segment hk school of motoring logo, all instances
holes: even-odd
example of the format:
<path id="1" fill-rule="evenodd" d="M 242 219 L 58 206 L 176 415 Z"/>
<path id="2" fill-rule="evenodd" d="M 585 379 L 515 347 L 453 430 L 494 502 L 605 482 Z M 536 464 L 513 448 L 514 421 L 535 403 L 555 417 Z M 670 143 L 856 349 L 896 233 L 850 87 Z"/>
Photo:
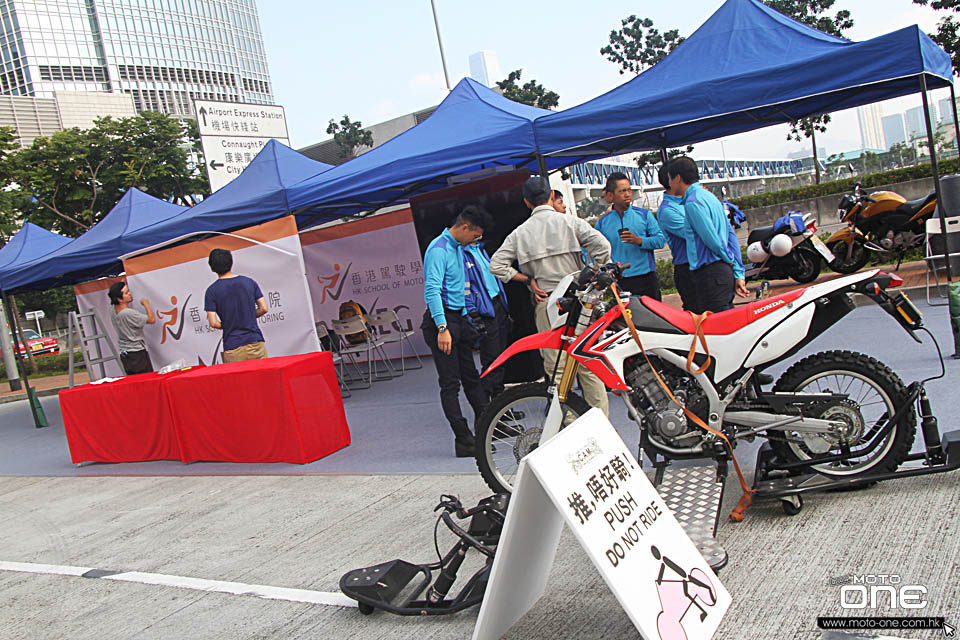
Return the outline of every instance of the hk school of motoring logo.
<path id="1" fill-rule="evenodd" d="M 192 296 L 189 294 L 182 304 L 178 306 L 178 299 L 175 295 L 170 297 L 170 303 L 171 307 L 168 309 L 157 309 L 156 314 L 160 319 L 165 319 L 161 327 L 162 335 L 160 344 L 164 344 L 168 336 L 172 337 L 174 341 L 180 340 L 183 330 L 187 306 Z"/>
<path id="2" fill-rule="evenodd" d="M 334 272 L 329 275 L 321 275 L 316 277 L 322 286 L 322 294 L 321 305 L 325 303 L 328 293 L 331 300 L 338 301 L 340 297 L 345 282 L 350 272 L 351 262 L 341 273 L 341 268 L 339 262 L 333 265 Z"/>

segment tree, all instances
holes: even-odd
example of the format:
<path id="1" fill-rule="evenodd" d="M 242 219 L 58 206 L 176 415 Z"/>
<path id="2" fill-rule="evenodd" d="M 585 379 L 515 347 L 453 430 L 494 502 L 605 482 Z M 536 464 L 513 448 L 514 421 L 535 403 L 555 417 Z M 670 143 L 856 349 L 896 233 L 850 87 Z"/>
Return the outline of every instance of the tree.
<path id="1" fill-rule="evenodd" d="M 653 26 L 652 20 L 631 15 L 621 21 L 621 30 L 611 30 L 609 37 L 610 44 L 600 49 L 600 53 L 609 60 L 621 66 L 620 73 L 630 72 L 638 74 L 659 62 L 685 40 L 676 28 L 662 33 Z"/>
<path id="2" fill-rule="evenodd" d="M 849 10 L 839 10 L 832 16 L 828 15 L 836 0 L 763 0 L 764 4 L 783 14 L 831 35 L 842 36 L 842 32 L 852 27 L 854 23 Z M 810 138 L 813 150 L 813 162 L 815 170 L 816 184 L 820 183 L 821 177 L 816 144 L 816 132 L 826 132 L 826 126 L 830 121 L 830 116 L 825 114 L 820 116 L 793 121 L 786 139 L 802 142 L 803 138 Z"/>
<path id="3" fill-rule="evenodd" d="M 191 203 L 195 194 L 209 193 L 204 172 L 188 163 L 188 151 L 200 152 L 197 130 L 163 114 L 144 112 L 134 117 L 117 119 L 107 117 L 96 120 L 92 128 L 85 130 L 74 128 L 36 139 L 31 147 L 12 152 L 0 159 L 0 176 L 9 186 L 9 197 L 15 199 L 18 217 L 70 237 L 80 235 L 95 224 L 110 211 L 129 188 L 135 187 L 160 199 Z"/>
<path id="4" fill-rule="evenodd" d="M 28 291 L 17 294 L 18 306 L 23 311 L 43 310 L 46 318 L 56 320 L 58 314 L 64 314 L 77 310 L 75 293 L 72 284 L 43 291 Z"/>
<path id="5" fill-rule="evenodd" d="M 899 162 L 899 166 L 903 167 L 908 165 L 912 165 L 916 163 L 916 151 L 914 147 L 904 142 L 899 142 L 892 145 L 889 150 L 890 155 Z"/>
<path id="6" fill-rule="evenodd" d="M 637 157 L 637 164 L 641 169 L 649 165 L 655 165 L 661 162 L 662 159 L 660 151 L 643 153 Z M 683 155 L 688 155 L 693 152 L 694 146 L 688 146 L 684 149 L 678 148 L 667 150 L 667 160 L 668 162 L 676 157 Z"/>
<path id="7" fill-rule="evenodd" d="M 589 197 L 577 203 L 577 210 L 579 218 L 585 218 L 598 217 L 604 214 L 610 208 L 610 204 L 605 201 L 602 197 Z"/>
<path id="8" fill-rule="evenodd" d="M 960 0 L 913 0 L 914 4 L 925 6 L 929 5 L 934 10 L 951 12 L 955 15 L 947 15 L 941 18 L 937 26 L 937 32 L 929 34 L 931 38 L 947 52 L 951 57 L 954 74 L 960 75 L 960 22 L 955 14 L 960 13 Z"/>
<path id="9" fill-rule="evenodd" d="M 515 102 L 545 109 L 550 109 L 558 106 L 560 97 L 556 92 L 547 90 L 542 85 L 531 79 L 521 87 L 517 83 L 521 80 L 522 69 L 517 69 L 509 73 L 506 79 L 496 82 L 503 96 Z"/>
<path id="10" fill-rule="evenodd" d="M 18 210 L 19 194 L 8 185 L 0 187 L 0 246 L 5 245 L 21 226 L 18 220 Z M 0 167 L 5 162 L 8 155 L 19 148 L 15 129 L 10 127 L 0 127 Z"/>
<path id="11" fill-rule="evenodd" d="M 356 156 L 358 148 L 365 146 L 370 148 L 373 144 L 373 137 L 371 131 L 362 129 L 361 121 L 353 121 L 345 114 L 339 124 L 331 119 L 326 130 L 327 134 L 332 134 L 335 141 L 339 148 L 339 157 L 343 160 L 348 160 Z"/>

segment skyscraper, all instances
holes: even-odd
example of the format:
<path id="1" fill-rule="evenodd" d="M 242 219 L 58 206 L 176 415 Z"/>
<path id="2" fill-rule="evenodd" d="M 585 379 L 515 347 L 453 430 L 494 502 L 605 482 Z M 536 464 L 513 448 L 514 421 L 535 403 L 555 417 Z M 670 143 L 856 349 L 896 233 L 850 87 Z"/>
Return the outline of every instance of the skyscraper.
<path id="1" fill-rule="evenodd" d="M 0 0 L 0 52 L 5 67 L 0 71 L 0 94 L 43 97 L 53 97 L 55 91 L 124 93 L 131 95 L 136 109 L 158 111 L 178 116 L 193 116 L 192 100 L 197 99 L 273 104 L 273 94 L 254 0 Z"/>
<path id="2" fill-rule="evenodd" d="M 918 106 L 907 110 L 905 114 L 906 131 L 908 139 L 926 138 L 927 130 L 923 120 L 923 108 Z M 931 130 L 935 130 L 937 118 L 936 107 L 932 102 L 930 105 L 930 118 Z"/>
<path id="3" fill-rule="evenodd" d="M 878 103 L 868 104 L 857 109 L 858 118 L 861 137 L 861 144 L 863 149 L 886 149 L 881 122 L 882 111 Z"/>
<path id="4" fill-rule="evenodd" d="M 954 115 L 954 106 L 951 105 L 951 98 L 944 98 L 938 101 L 938 108 L 941 122 L 953 123 Z"/>
<path id="5" fill-rule="evenodd" d="M 497 56 L 495 51 L 483 50 L 469 56 L 470 75 L 473 79 L 491 88 L 495 82 L 502 79 Z"/>
<path id="6" fill-rule="evenodd" d="M 904 143 L 907 141 L 906 129 L 903 112 L 882 117 L 882 126 L 885 143 L 885 148 L 889 149 L 893 144 Z"/>

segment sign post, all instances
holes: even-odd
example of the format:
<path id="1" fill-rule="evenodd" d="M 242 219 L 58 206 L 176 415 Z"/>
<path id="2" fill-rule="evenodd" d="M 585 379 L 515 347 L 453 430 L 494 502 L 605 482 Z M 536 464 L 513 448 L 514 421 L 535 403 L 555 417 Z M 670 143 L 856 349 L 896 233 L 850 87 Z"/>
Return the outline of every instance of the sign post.
<path id="1" fill-rule="evenodd" d="M 37 334 L 42 336 L 42 332 L 40 326 L 39 320 L 45 317 L 45 314 L 43 310 L 39 310 L 35 311 L 25 312 L 25 317 L 28 321 L 32 319 L 36 322 Z"/>
<path id="2" fill-rule="evenodd" d="M 731 602 L 730 595 L 680 525 L 605 416 L 594 408 L 522 460 L 473 638 L 477 640 L 500 638 L 543 594 L 564 524 L 568 525 L 643 638 L 648 640 L 711 639 Z"/>
<path id="3" fill-rule="evenodd" d="M 196 100 L 194 104 L 207 173 L 212 191 L 216 191 L 239 175 L 269 140 L 274 139 L 288 146 L 289 142 L 284 109 L 278 106 Z"/>

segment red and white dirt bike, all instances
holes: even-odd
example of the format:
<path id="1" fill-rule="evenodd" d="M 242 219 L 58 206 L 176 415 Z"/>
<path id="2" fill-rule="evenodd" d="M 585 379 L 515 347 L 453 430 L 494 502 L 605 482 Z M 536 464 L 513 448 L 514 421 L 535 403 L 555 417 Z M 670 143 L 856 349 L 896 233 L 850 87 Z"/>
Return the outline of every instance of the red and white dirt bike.
<path id="1" fill-rule="evenodd" d="M 714 458 L 724 469 L 738 440 L 768 439 L 779 468 L 798 468 L 836 481 L 857 484 L 895 471 L 909 456 L 917 423 L 914 401 L 928 402 L 921 382 L 907 386 L 890 368 L 870 356 L 848 351 L 826 351 L 805 357 L 788 368 L 769 392 L 758 383 L 756 373 L 793 355 L 855 308 L 850 294 L 861 293 L 878 303 L 920 343 L 914 331 L 922 327 L 920 311 L 902 294 L 892 296 L 885 290 L 902 282 L 897 276 L 875 270 L 845 277 L 748 304 L 701 319 L 648 297 L 636 298 L 621 291 L 619 305 L 612 294 L 625 266 L 611 264 L 599 269 L 589 267 L 564 279 L 550 297 L 551 329 L 516 341 L 490 366 L 485 375 L 518 352 L 545 348 L 560 349 L 567 354 L 557 386 L 535 383 L 516 386 L 495 397 L 477 422 L 477 464 L 486 482 L 496 492 L 509 492 L 521 458 L 538 446 L 551 403 L 559 401 L 563 427 L 590 408 L 571 389 L 578 367 L 586 367 L 622 398 L 632 419 L 641 426 L 640 447 L 652 460 Z M 934 420 L 927 447 L 943 462 L 940 437 Z M 790 497 L 799 511 L 797 496 L 780 497 L 787 511 Z M 639 341 L 633 335 L 623 312 L 632 319 Z M 709 429 L 694 424 L 696 415 Z"/>

